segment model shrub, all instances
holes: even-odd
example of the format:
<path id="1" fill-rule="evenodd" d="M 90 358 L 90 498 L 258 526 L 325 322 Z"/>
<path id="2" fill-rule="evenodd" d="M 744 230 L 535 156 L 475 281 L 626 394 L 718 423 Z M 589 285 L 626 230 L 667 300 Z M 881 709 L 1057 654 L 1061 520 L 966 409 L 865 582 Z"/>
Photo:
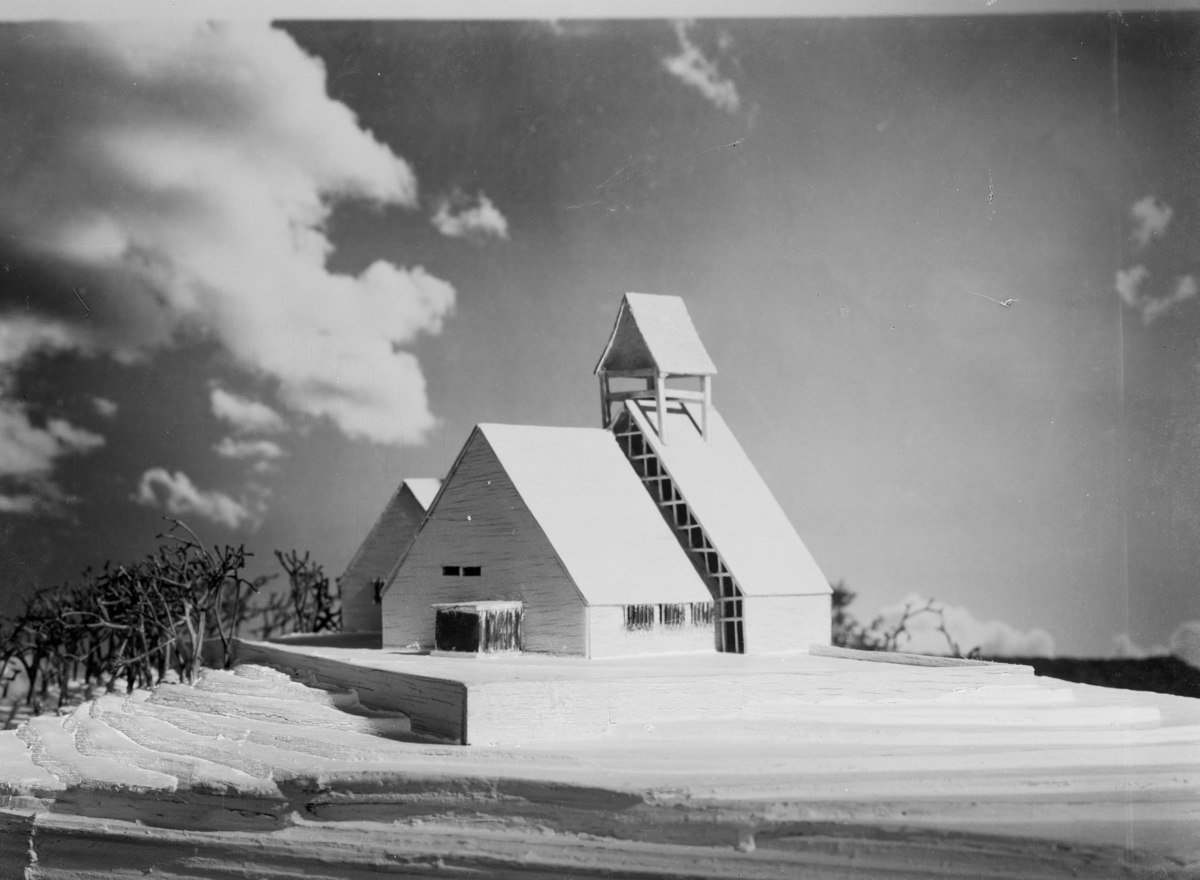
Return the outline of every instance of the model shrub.
<path id="1" fill-rule="evenodd" d="M 80 581 L 35 593 L 17 615 L 0 617 L 0 675 L 4 676 L 0 699 L 9 698 L 11 718 L 19 702 L 34 713 L 65 705 L 74 698 L 88 698 L 96 691 L 152 686 L 169 675 L 185 682 L 194 681 L 203 665 L 230 666 L 233 660 L 233 636 L 269 637 L 294 632 L 315 632 L 341 628 L 338 588 L 308 554 L 275 552 L 289 582 L 287 591 L 266 594 L 270 576 L 248 577 L 245 571 L 250 554 L 243 545 L 206 547 L 182 521 L 170 520 L 172 526 L 158 537 L 161 543 L 153 553 L 131 564 L 106 563 L 100 571 L 87 570 Z"/>
<path id="2" fill-rule="evenodd" d="M 947 630 L 942 608 L 932 598 L 921 605 L 906 605 L 898 620 L 890 623 L 880 614 L 868 624 L 861 624 L 849 609 L 857 594 L 847 588 L 843 580 L 831 585 L 831 642 L 834 646 L 873 651 L 897 651 L 901 637 L 907 634 L 909 621 L 921 614 L 934 614 L 938 619 L 938 629 L 946 639 L 950 657 L 963 658 L 960 647 Z M 973 648 L 965 657 L 975 657 L 979 656 L 979 648 Z"/>

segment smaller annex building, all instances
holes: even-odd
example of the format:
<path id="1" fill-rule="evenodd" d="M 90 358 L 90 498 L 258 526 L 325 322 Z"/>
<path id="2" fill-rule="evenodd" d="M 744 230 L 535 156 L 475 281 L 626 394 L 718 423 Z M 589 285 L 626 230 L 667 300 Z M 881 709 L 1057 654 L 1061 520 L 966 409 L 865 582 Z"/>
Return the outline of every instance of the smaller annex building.
<path id="1" fill-rule="evenodd" d="M 483 652 L 518 650 L 595 658 L 645 653 L 713 650 L 713 600 L 610 432 L 600 429 L 481 424 L 475 428 L 446 478 L 421 527 L 390 580 L 382 600 L 383 646 L 392 649 Z"/>
<path id="2" fill-rule="evenodd" d="M 382 627 L 380 605 L 383 586 L 416 533 L 441 484 L 441 480 L 432 478 L 411 478 L 404 480 L 388 502 L 382 513 L 355 554 L 340 580 L 343 630 L 347 632 L 379 632 Z"/>

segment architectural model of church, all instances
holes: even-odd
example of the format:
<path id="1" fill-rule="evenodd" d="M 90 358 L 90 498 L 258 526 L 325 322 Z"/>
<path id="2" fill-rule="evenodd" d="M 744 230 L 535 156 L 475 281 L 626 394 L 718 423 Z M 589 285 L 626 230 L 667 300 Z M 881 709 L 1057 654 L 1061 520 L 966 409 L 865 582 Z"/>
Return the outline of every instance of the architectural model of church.
<path id="1" fill-rule="evenodd" d="M 818 566 L 711 401 L 715 369 L 680 297 L 627 293 L 598 364 L 602 418 L 600 429 L 480 424 L 471 433 L 444 481 L 408 479 L 399 489 L 342 578 L 346 629 L 382 629 L 382 645 L 388 650 L 483 655 L 523 652 L 597 658 L 680 652 L 771 653 L 830 643 L 830 586 Z"/>

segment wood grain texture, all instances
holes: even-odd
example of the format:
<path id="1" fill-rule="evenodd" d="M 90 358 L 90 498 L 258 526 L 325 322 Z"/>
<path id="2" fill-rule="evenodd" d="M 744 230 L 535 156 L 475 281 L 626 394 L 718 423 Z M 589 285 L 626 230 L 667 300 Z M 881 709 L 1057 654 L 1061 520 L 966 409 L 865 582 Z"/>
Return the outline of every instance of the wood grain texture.
<path id="1" fill-rule="evenodd" d="M 668 444 L 661 444 L 654 426 L 656 418 L 651 407 L 646 413 L 636 402 L 626 402 L 625 410 L 645 435 L 679 491 L 713 543 L 746 596 L 829 594 L 830 585 L 787 517 L 715 407 L 708 407 L 709 439 L 706 443 L 701 432 L 702 406 L 673 401 L 667 415 Z"/>
<path id="2" fill-rule="evenodd" d="M 745 598 L 742 603 L 746 654 L 764 654 L 801 649 L 813 645 L 828 645 L 830 638 L 830 613 L 831 597 L 827 594 L 793 596 L 756 596 Z"/>
<path id="3" fill-rule="evenodd" d="M 344 631 L 381 631 L 381 604 L 375 598 L 375 580 L 386 578 L 398 562 L 414 536 L 441 483 L 440 479 L 404 479 L 350 562 L 340 581 L 343 627 Z"/>
<path id="4" fill-rule="evenodd" d="M 619 308 L 613 330 L 594 372 L 627 372 L 641 370 L 654 370 L 675 375 L 714 375 L 717 371 L 696 331 L 684 302 L 680 297 L 627 292 Z"/>
<path id="5" fill-rule="evenodd" d="M 483 429 L 478 427 L 472 434 L 383 597 L 383 627 L 385 647 L 432 649 L 434 638 L 435 604 L 495 600 L 523 602 L 523 644 L 526 651 L 583 655 L 587 649 L 583 598 L 497 455 Z M 446 577 L 442 572 L 445 565 L 482 567 L 481 577 Z"/>
<path id="6" fill-rule="evenodd" d="M 625 625 L 624 606 L 593 606 L 588 608 L 589 654 L 590 658 L 604 658 L 624 656 L 681 652 L 714 652 L 714 630 L 711 624 L 699 627 L 692 626 L 689 617 L 681 627 L 665 627 L 656 619 L 653 628 L 646 630 L 628 630 Z"/>
<path id="7" fill-rule="evenodd" d="M 804 698 L 754 702 L 733 718 L 645 723 L 617 714 L 598 739 L 460 747 L 420 741 L 403 732 L 403 718 L 369 712 L 348 690 L 315 688 L 256 665 L 204 676 L 196 688 L 173 686 L 98 700 L 0 737 L 0 876 L 63 880 L 89 878 L 346 877 L 401 876 L 741 878 L 1195 878 L 1200 870 L 1200 700 L 1073 685 L 992 666 L 920 667 L 801 655 L 792 659 L 718 658 L 692 677 L 700 681 L 718 668 L 791 669 L 813 685 Z M 654 662 L 527 659 L 500 673 L 492 663 L 458 662 L 484 680 L 542 689 L 570 679 L 571 668 L 616 688 L 639 668 L 646 682 L 674 667 L 685 678 L 696 663 L 663 657 Z M 561 671 L 522 679 L 519 666 Z"/>

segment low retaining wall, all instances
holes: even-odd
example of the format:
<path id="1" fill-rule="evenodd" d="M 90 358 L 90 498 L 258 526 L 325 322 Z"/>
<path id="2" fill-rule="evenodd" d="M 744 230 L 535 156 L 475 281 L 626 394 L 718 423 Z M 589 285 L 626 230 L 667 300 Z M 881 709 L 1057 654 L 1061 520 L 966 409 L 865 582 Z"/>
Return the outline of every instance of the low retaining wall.
<path id="1" fill-rule="evenodd" d="M 661 656 L 608 661 L 555 658 L 474 659 L 408 655 L 336 646 L 238 641 L 237 660 L 308 672 L 320 683 L 358 691 L 360 701 L 368 707 L 402 712 L 410 718 L 414 732 L 465 744 L 489 745 L 602 737 L 617 727 L 650 726 L 660 722 L 725 721 L 750 718 L 763 711 L 775 712 L 781 702 L 795 703 L 795 710 L 819 719 L 826 706 L 852 697 L 857 702 L 930 701 L 957 692 L 1034 677 L 1029 667 L 965 661 L 935 664 L 876 663 L 877 658 L 797 654 L 762 657 L 717 654 Z"/>
<path id="2" fill-rule="evenodd" d="M 410 718 L 413 732 L 465 743 L 467 719 L 467 689 L 463 683 L 448 679 L 396 672 L 304 650 L 306 646 L 245 641 L 238 639 L 236 646 L 236 658 L 238 663 L 253 663 L 310 673 L 320 684 L 356 689 L 362 704 L 370 708 L 402 712 Z"/>

